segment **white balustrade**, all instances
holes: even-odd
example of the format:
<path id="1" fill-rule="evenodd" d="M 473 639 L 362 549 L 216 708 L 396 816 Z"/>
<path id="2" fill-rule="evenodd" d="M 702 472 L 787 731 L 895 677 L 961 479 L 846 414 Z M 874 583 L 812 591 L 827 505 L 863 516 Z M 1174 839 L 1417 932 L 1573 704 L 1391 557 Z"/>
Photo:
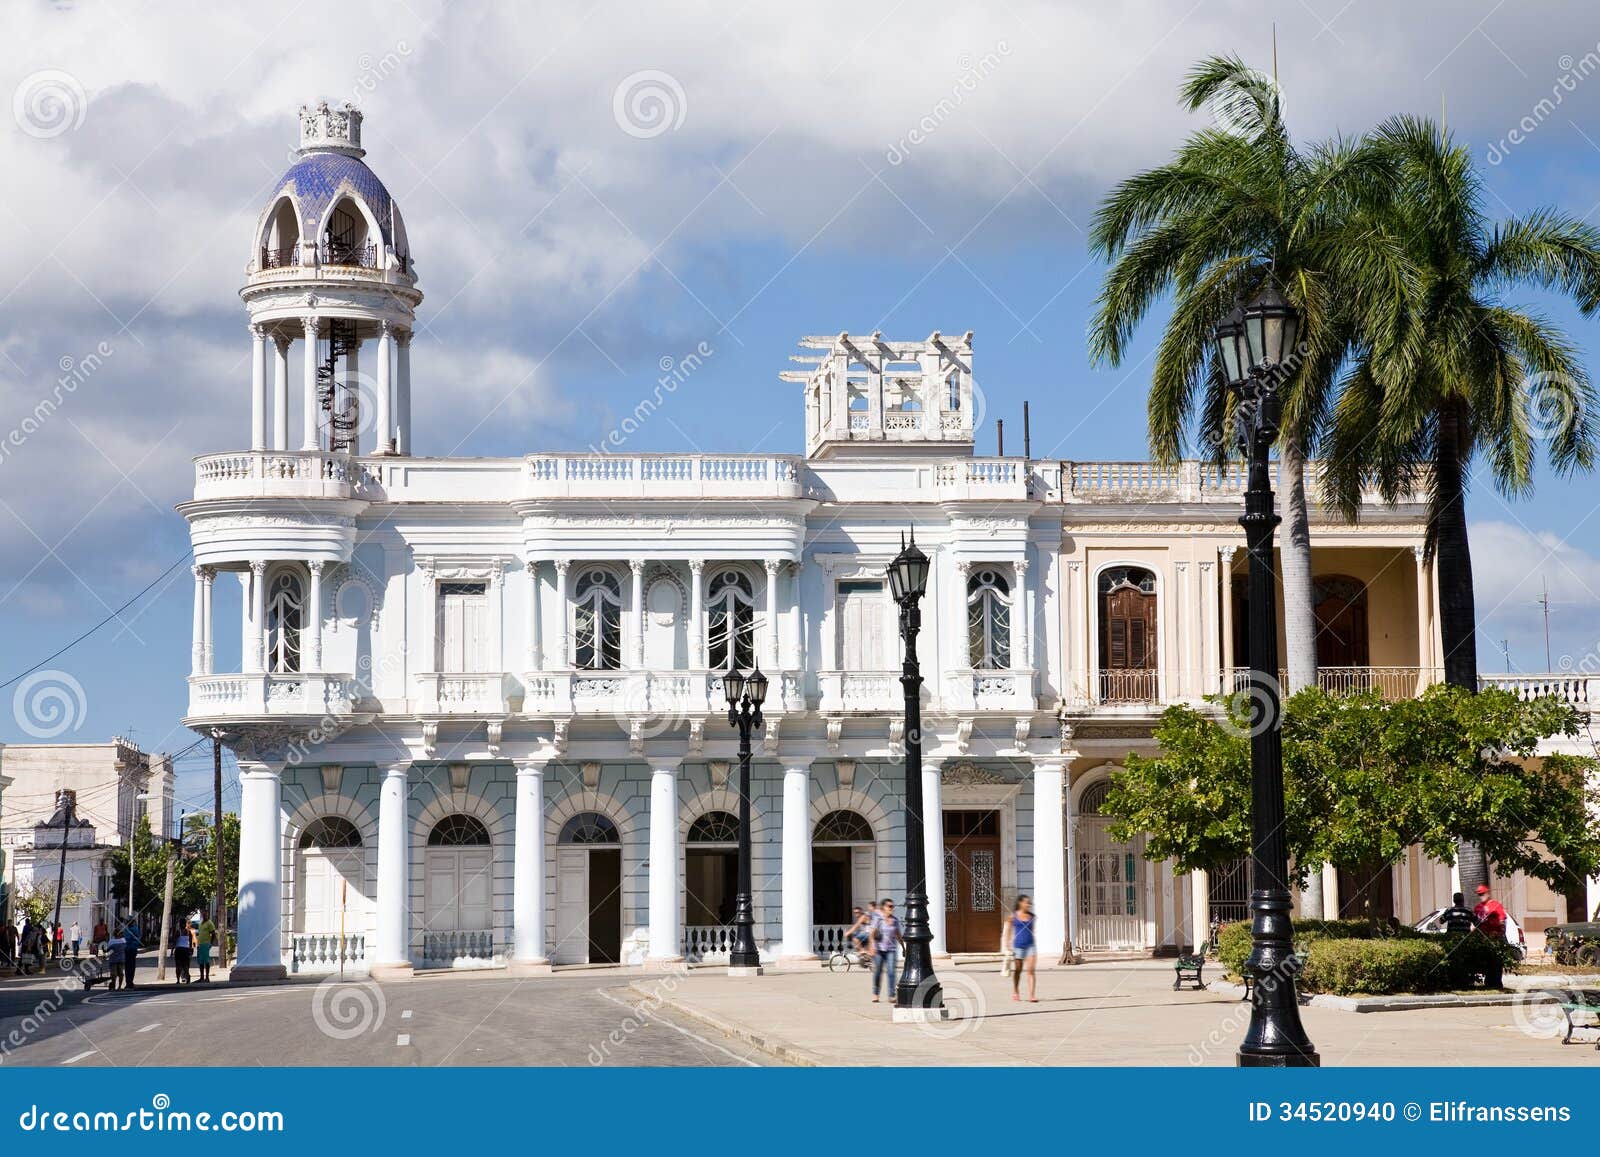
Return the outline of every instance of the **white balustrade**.
<path id="1" fill-rule="evenodd" d="M 944 688 L 944 705 L 947 710 L 1032 711 L 1036 706 L 1036 698 L 1034 672 L 1009 670 L 965 670 L 947 673 Z"/>
<path id="2" fill-rule="evenodd" d="M 734 936 L 734 928 L 730 925 L 687 925 L 685 929 L 683 955 L 688 962 L 706 962 L 725 961 L 730 957 Z"/>
<path id="3" fill-rule="evenodd" d="M 189 718 L 230 715 L 321 716 L 347 714 L 353 710 L 354 679 L 349 675 L 317 673 L 244 673 L 192 676 L 189 680 L 190 695 Z"/>
<path id="4" fill-rule="evenodd" d="M 788 456 L 669 454 L 643 455 L 538 455 L 526 459 L 526 486 L 530 497 L 630 496 L 635 497 L 715 496 L 738 497 L 800 497 L 799 460 Z"/>
<path id="5" fill-rule="evenodd" d="M 502 962 L 502 957 L 495 944 L 493 930 L 457 930 L 453 931 L 428 931 L 423 934 L 423 968 L 455 968 L 492 967 Z"/>
<path id="6" fill-rule="evenodd" d="M 425 672 L 416 674 L 414 684 L 418 711 L 430 714 L 502 714 L 506 712 L 505 677 L 502 673 L 453 673 Z"/>
<path id="7" fill-rule="evenodd" d="M 360 462 L 349 455 L 320 451 L 248 451 L 202 456 L 195 460 L 195 498 L 270 497 L 349 498 L 370 480 Z"/>
<path id="8" fill-rule="evenodd" d="M 825 961 L 836 951 L 847 950 L 847 934 L 850 924 L 814 924 L 812 928 L 812 952 Z"/>
<path id="9" fill-rule="evenodd" d="M 821 695 L 819 709 L 823 712 L 855 711 L 875 712 L 893 709 L 903 702 L 898 672 L 862 672 L 825 671 L 817 673 Z"/>
<path id="10" fill-rule="evenodd" d="M 292 933 L 291 972 L 312 974 L 335 972 L 343 968 L 353 971 L 366 971 L 365 936 L 357 935 Z"/>
<path id="11" fill-rule="evenodd" d="M 1590 710 L 1592 704 L 1600 707 L 1600 691 L 1594 687 L 1596 676 L 1580 672 L 1551 672 L 1547 673 L 1489 674 L 1480 675 L 1479 681 L 1482 688 L 1497 688 L 1513 692 L 1520 699 L 1531 700 L 1543 697 L 1554 697 L 1582 710 Z"/>

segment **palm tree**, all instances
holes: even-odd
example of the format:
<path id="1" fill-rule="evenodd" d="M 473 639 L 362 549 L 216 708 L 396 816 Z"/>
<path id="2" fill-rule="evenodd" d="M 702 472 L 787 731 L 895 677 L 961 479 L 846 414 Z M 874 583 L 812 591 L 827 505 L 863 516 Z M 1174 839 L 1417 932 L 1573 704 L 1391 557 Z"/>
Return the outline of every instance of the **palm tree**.
<path id="1" fill-rule="evenodd" d="M 1329 497 L 1349 516 L 1358 513 L 1362 483 L 1375 480 L 1386 500 L 1394 502 L 1421 477 L 1429 478 L 1427 550 L 1437 565 L 1445 682 L 1477 690 L 1474 598 L 1465 502 L 1475 457 L 1487 463 L 1497 490 L 1511 498 L 1529 493 L 1541 437 L 1551 465 L 1563 473 L 1592 466 L 1596 449 L 1595 395 L 1571 339 L 1539 314 L 1501 300 L 1503 291 L 1527 285 L 1567 295 L 1587 314 L 1600 307 L 1600 231 L 1559 211 L 1543 209 L 1495 223 L 1483 214 L 1483 188 L 1469 155 L 1426 119 L 1403 117 L 1384 122 L 1363 145 L 1386 176 L 1381 211 L 1388 232 L 1402 244 L 1416 276 L 1388 305 L 1384 324 L 1360 343 L 1341 388 L 1331 428 L 1324 482 Z M 1465 843 L 1459 849 L 1462 888 L 1469 892 L 1488 877 L 1480 850 Z"/>
<path id="2" fill-rule="evenodd" d="M 1281 554 L 1289 691 L 1316 683 L 1315 625 L 1305 473 L 1306 457 L 1330 411 L 1335 383 L 1358 332 L 1383 318 L 1363 319 L 1364 302 L 1399 297 L 1406 283 L 1405 260 L 1379 223 L 1364 216 L 1382 173 L 1373 155 L 1342 139 L 1299 149 L 1283 124 L 1277 85 L 1233 56 L 1200 61 L 1185 81 L 1180 99 L 1192 112 L 1209 106 L 1228 127 L 1203 130 L 1190 137 L 1168 163 L 1135 175 L 1113 188 L 1095 212 L 1090 248 L 1110 262 L 1090 331 L 1091 356 L 1113 365 L 1121 364 L 1136 326 L 1169 293 L 1173 307 L 1155 357 L 1148 407 L 1149 440 L 1157 460 L 1175 462 L 1185 451 L 1185 428 L 1194 423 L 1208 456 L 1221 461 L 1229 452 L 1232 403 L 1210 342 L 1211 327 L 1271 279 L 1302 315 L 1300 359 L 1283 386 L 1284 412 L 1278 455 L 1286 525 Z M 1321 915 L 1320 880 L 1314 874 L 1302 901 L 1306 913 Z"/>

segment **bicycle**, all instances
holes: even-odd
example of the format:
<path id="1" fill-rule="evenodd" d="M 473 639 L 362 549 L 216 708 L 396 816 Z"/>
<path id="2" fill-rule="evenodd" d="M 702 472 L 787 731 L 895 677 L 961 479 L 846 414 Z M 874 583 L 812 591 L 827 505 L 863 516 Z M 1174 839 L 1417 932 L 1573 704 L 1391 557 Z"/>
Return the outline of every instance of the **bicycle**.
<path id="1" fill-rule="evenodd" d="M 856 966 L 869 971 L 871 967 L 871 956 L 862 949 L 852 949 L 841 946 L 830 954 L 827 965 L 831 972 L 847 972 Z"/>

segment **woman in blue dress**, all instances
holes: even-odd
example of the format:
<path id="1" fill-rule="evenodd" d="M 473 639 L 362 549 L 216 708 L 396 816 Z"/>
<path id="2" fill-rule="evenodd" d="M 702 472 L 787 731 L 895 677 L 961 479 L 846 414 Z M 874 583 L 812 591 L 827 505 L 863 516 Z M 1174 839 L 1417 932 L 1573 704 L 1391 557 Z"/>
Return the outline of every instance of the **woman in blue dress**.
<path id="1" fill-rule="evenodd" d="M 1037 946 L 1035 936 L 1035 924 L 1036 920 L 1030 896 L 1022 895 L 1017 898 L 1016 907 L 1006 923 L 1007 938 L 1013 958 L 1013 1001 L 1020 1001 L 1020 983 L 1025 970 L 1028 978 L 1028 1001 L 1037 1003 L 1036 983 Z"/>

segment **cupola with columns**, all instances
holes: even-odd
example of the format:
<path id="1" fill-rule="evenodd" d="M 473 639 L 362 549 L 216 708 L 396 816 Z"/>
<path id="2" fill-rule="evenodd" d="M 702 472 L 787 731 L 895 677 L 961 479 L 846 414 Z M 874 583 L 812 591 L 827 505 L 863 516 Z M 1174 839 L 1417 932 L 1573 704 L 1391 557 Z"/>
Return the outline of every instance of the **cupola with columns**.
<path id="1" fill-rule="evenodd" d="M 809 353 L 790 356 L 792 361 L 812 368 L 780 373 L 782 380 L 804 384 L 808 457 L 817 458 L 864 452 L 971 453 L 977 420 L 972 372 L 972 331 L 949 338 L 935 330 L 925 341 L 886 341 L 878 331 L 868 335 L 807 336 L 798 344 Z"/>
<path id="2" fill-rule="evenodd" d="M 337 109 L 324 102 L 301 108 L 298 157 L 278 183 L 259 220 L 242 293 L 252 337 L 251 449 L 385 455 L 411 453 L 409 350 L 416 308 L 421 300 L 401 212 L 383 184 L 361 158 L 362 113 L 350 104 Z M 291 384 L 291 346 L 301 343 L 299 386 Z"/>

